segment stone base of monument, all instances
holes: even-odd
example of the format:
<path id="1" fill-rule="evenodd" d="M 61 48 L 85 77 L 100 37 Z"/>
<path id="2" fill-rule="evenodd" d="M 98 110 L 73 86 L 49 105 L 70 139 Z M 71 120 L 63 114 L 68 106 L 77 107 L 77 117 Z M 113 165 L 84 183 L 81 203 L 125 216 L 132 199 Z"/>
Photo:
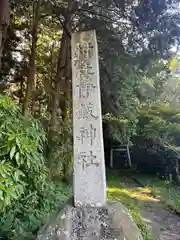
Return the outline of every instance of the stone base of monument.
<path id="1" fill-rule="evenodd" d="M 114 202 L 108 202 L 107 206 L 99 208 L 89 207 L 73 207 L 68 205 L 47 224 L 39 233 L 37 239 L 40 240 L 102 240 L 141 240 L 143 239 L 141 234 L 135 223 L 134 223 L 130 214 L 126 208 L 120 203 Z"/>

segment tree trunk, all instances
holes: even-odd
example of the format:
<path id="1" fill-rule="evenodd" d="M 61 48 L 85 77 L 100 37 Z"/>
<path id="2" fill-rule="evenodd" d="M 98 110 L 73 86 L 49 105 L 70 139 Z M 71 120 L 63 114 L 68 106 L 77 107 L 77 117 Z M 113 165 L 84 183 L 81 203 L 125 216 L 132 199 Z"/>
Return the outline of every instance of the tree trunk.
<path id="1" fill-rule="evenodd" d="M 176 179 L 179 184 L 180 181 L 179 168 L 179 157 L 176 157 Z"/>
<path id="2" fill-rule="evenodd" d="M 5 43 L 7 33 L 7 29 L 9 25 L 10 19 L 10 13 L 9 4 L 8 0 L 0 0 L 0 69 L 1 67 L 1 59 L 3 51 L 4 41 Z"/>
<path id="3" fill-rule="evenodd" d="M 54 94 L 52 100 L 52 108 L 50 125 L 49 129 L 49 133 L 50 135 L 54 132 L 56 124 L 57 117 L 57 113 L 60 107 L 61 115 L 62 119 L 65 119 L 66 115 L 66 106 L 67 86 L 67 64 L 69 67 L 69 59 L 70 61 L 69 54 L 70 38 L 69 34 L 71 34 L 72 15 L 74 3 L 72 0 L 69 0 L 68 5 L 64 18 L 63 29 L 63 33 L 61 41 L 61 44 L 59 52 L 58 62 L 57 71 L 55 79 L 55 89 Z"/>
<path id="4" fill-rule="evenodd" d="M 53 132 L 56 125 L 56 118 L 57 112 L 59 105 L 60 93 L 61 81 L 62 79 L 65 66 L 66 59 L 66 35 L 65 31 L 63 31 L 60 48 L 59 52 L 58 61 L 57 70 L 55 80 L 55 87 L 52 99 L 51 113 L 50 130 L 51 134 Z"/>
<path id="5" fill-rule="evenodd" d="M 47 110 L 50 114 L 51 110 L 52 104 L 52 99 L 53 93 L 52 95 L 53 90 L 52 87 L 54 78 L 53 80 L 53 74 L 54 70 L 53 65 L 53 59 L 54 47 L 54 43 L 52 44 L 51 53 L 50 62 L 51 62 L 49 71 L 49 75 L 46 83 L 47 84 L 48 100 Z"/>
<path id="6" fill-rule="evenodd" d="M 37 45 L 38 27 L 38 25 L 40 17 L 40 12 L 41 0 L 40 0 L 33 2 L 33 15 L 32 30 L 32 34 L 31 32 L 32 37 L 31 48 L 31 52 L 29 62 L 29 69 L 27 83 L 25 98 L 24 105 L 24 115 L 27 116 L 29 112 L 29 110 L 32 106 L 32 103 L 33 91 L 35 91 L 35 86 L 36 68 L 36 61 Z"/>
<path id="7" fill-rule="evenodd" d="M 65 71 L 65 75 L 62 81 L 61 86 L 63 90 L 63 94 L 61 100 L 60 98 L 61 116 L 63 121 L 66 121 L 68 117 L 68 108 L 70 107 L 69 104 L 70 99 L 71 83 L 72 76 L 71 72 L 71 42 L 69 37 L 66 42 L 66 58 Z M 71 31 L 71 25 L 69 25 L 68 28 L 69 31 Z"/>

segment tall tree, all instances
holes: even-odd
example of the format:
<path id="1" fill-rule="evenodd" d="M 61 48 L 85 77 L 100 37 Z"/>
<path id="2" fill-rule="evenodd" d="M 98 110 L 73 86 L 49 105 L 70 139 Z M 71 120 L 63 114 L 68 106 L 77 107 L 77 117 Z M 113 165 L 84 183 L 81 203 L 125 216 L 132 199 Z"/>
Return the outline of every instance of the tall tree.
<path id="1" fill-rule="evenodd" d="M 0 3 L 0 68 L 1 66 L 1 58 L 3 50 L 4 43 L 6 39 L 7 29 L 9 25 L 10 19 L 10 13 L 9 4 L 8 0 L 1 0 Z"/>
<path id="2" fill-rule="evenodd" d="M 25 98 L 24 105 L 24 115 L 26 116 L 28 115 L 29 107 L 32 107 L 32 99 L 33 93 L 35 89 L 36 67 L 36 62 L 37 44 L 38 29 L 38 25 L 40 18 L 40 14 L 41 0 L 36 0 L 38 1 L 33 1 L 33 14 L 32 27 L 31 38 L 32 36 L 31 45 L 31 51 L 29 61 L 29 67 L 27 83 Z"/>
<path id="3" fill-rule="evenodd" d="M 19 89 L 21 85 L 21 96 L 25 94 L 24 91 L 25 81 L 28 77 L 25 101 L 25 110 L 32 106 L 32 100 L 34 80 L 32 76 L 38 76 L 37 104 L 40 110 L 41 106 L 44 111 L 38 110 L 38 114 L 46 113 L 46 119 L 50 124 L 50 129 L 56 128 L 59 118 L 66 119 L 67 115 L 67 106 L 70 96 L 70 82 L 71 78 L 70 57 L 70 36 L 72 31 L 85 30 L 94 28 L 97 32 L 100 59 L 101 87 L 103 110 L 104 114 L 109 113 L 117 117 L 122 117 L 133 121 L 136 117 L 136 108 L 138 100 L 136 90 L 144 77 L 149 74 L 148 67 L 160 59 L 166 59 L 170 57 L 170 47 L 179 41 L 179 16 L 176 10 L 177 6 L 178 0 L 171 2 L 163 0 L 128 1 L 124 0 L 113 1 L 111 0 L 88 0 L 83 1 L 61 0 L 54 0 L 44 1 L 41 8 L 42 16 L 44 17 L 39 26 L 39 36 L 38 45 L 34 52 L 32 47 L 37 45 L 31 42 L 31 59 L 36 59 L 36 64 L 34 60 L 30 60 L 31 64 L 27 65 L 27 59 L 29 48 L 24 46 L 28 45 L 29 41 L 29 35 L 28 30 L 29 26 L 30 16 L 26 13 L 26 9 L 18 4 L 19 0 L 10 0 L 13 4 L 15 18 L 18 13 L 18 20 L 14 18 L 16 24 L 20 20 L 25 29 L 16 31 L 18 35 L 22 36 L 19 46 L 20 52 L 22 59 L 18 65 L 25 66 L 20 77 L 18 79 L 12 76 L 10 81 L 14 82 Z M 59 43 L 60 49 L 57 46 L 57 38 L 61 35 Z M 54 34 L 56 37 L 56 43 L 53 48 L 53 42 Z M 31 5 L 29 1 L 25 1 L 27 8 Z M 37 65 L 37 74 L 34 74 L 35 65 Z M 13 68 L 11 71 L 12 75 L 16 72 Z M 21 16 L 17 11 L 21 10 Z"/>
<path id="4" fill-rule="evenodd" d="M 61 22 L 62 26 L 62 36 L 58 59 L 57 70 L 55 80 L 55 86 L 52 103 L 52 109 L 50 125 L 50 131 L 51 133 L 56 124 L 57 114 L 57 109 L 60 108 L 61 114 L 62 119 L 65 120 L 66 118 L 66 114 L 67 108 L 66 110 L 67 93 L 69 84 L 68 83 L 71 77 L 71 68 L 69 67 L 71 62 L 70 51 L 70 42 L 72 27 L 72 17 L 75 10 L 76 5 L 74 1 L 70 0 L 68 0 L 67 5 L 62 11 L 62 13 L 64 20 L 65 21 Z"/>

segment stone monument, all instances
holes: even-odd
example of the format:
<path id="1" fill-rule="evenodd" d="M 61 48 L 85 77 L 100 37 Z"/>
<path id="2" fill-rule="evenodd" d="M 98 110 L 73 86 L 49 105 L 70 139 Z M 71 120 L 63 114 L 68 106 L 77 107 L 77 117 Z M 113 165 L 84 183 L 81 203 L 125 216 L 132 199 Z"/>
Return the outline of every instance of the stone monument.
<path id="1" fill-rule="evenodd" d="M 75 206 L 89 206 L 98 207 L 105 206 L 106 202 L 106 180 L 105 173 L 104 152 L 102 128 L 101 106 L 100 93 L 99 68 L 98 61 L 98 51 L 95 31 L 88 31 L 86 32 L 77 33 L 72 35 L 72 73 L 73 95 L 73 116 L 74 148 L 74 202 Z"/>
<path id="2" fill-rule="evenodd" d="M 74 144 L 74 178 L 73 182 L 74 196 L 74 205 L 68 205 L 55 216 L 52 219 L 38 234 L 38 240 L 127 240 L 142 240 L 142 237 L 137 227 L 134 223 L 129 213 L 121 203 L 112 202 L 106 204 L 106 185 L 102 126 L 99 74 L 98 53 L 96 35 L 95 30 L 76 33 L 72 35 L 72 52 L 73 96 L 73 122 Z"/>

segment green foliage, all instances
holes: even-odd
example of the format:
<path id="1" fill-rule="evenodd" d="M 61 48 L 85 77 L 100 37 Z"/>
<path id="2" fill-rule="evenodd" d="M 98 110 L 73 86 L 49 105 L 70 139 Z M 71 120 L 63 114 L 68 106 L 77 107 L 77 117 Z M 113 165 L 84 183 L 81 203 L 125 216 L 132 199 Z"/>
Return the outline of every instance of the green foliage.
<path id="1" fill-rule="evenodd" d="M 114 117 L 108 114 L 106 114 L 103 119 L 104 123 L 108 125 L 108 129 L 106 129 L 106 134 L 108 133 L 109 137 L 110 135 L 112 139 L 117 141 L 122 144 L 127 144 L 134 135 L 136 135 L 136 126 L 138 121 L 137 119 L 131 120 L 130 120 L 126 118 Z"/>
<path id="2" fill-rule="evenodd" d="M 146 138 L 152 140 L 156 143 L 162 144 L 163 145 L 168 143 L 169 144 L 176 145 L 176 137 L 180 132 L 180 125 L 178 121 L 179 111 L 179 109 L 175 108 L 173 108 L 170 104 L 166 103 L 157 103 L 153 104 L 147 104 L 143 106 L 142 107 L 139 112 L 139 126 L 138 124 L 139 131 L 139 135 L 141 135 Z"/>
<path id="3" fill-rule="evenodd" d="M 180 131 L 179 108 L 174 107 L 170 103 L 166 102 L 166 103 L 160 101 L 153 103 L 147 103 L 141 106 L 139 110 L 139 114 L 137 128 L 137 138 L 133 140 L 142 148 L 138 151 L 141 151 L 141 159 L 137 156 L 136 160 L 140 171 L 151 172 L 151 171 L 157 173 L 162 177 L 166 176 L 171 173 L 173 175 L 173 179 L 178 179 L 178 174 L 175 169 L 179 167 L 179 159 L 180 155 L 179 140 Z M 136 151 L 136 149 L 133 150 Z"/>
<path id="4" fill-rule="evenodd" d="M 22 171 L 18 170 L 20 169 L 14 168 L 11 164 L 4 162 L 6 161 L 2 161 L 0 164 L 0 207 L 1 211 L 6 207 L 12 204 L 12 200 L 17 200 L 20 196 L 20 195 L 24 193 L 25 187 L 26 185 L 24 181 L 21 179 L 25 177 L 25 176 Z"/>
<path id="5" fill-rule="evenodd" d="M 22 115 L 20 111 L 13 101 L 8 97 L 0 94 L 0 163 L 0 200 L 1 210 L 8 206 L 12 204 L 13 200 L 18 199 L 21 194 L 25 194 L 27 190 L 33 189 L 38 191 L 42 191 L 44 185 L 46 180 L 46 169 L 43 154 L 43 150 L 45 139 L 45 133 L 42 127 L 38 121 L 32 118 L 26 120 Z"/>
<path id="6" fill-rule="evenodd" d="M 179 64 L 179 59 L 175 57 L 174 57 L 171 59 L 170 60 L 168 64 L 169 69 L 174 72 L 176 71 Z"/>
<path id="7" fill-rule="evenodd" d="M 144 239 L 145 240 L 153 240 L 152 232 L 151 231 L 144 222 L 144 219 L 143 218 L 138 211 L 133 210 L 129 211 L 131 212 L 133 218 L 137 225 L 137 226 L 141 231 L 142 235 Z"/>
<path id="8" fill-rule="evenodd" d="M 71 189 L 69 186 L 58 183 L 57 185 L 47 179 L 47 175 L 48 171 L 45 165 L 44 150 L 44 146 L 46 139 L 44 130 L 40 123 L 32 117 L 24 118 L 17 106 L 9 97 L 0 95 L 0 167 L 0 208 L 1 212 L 0 223 L 0 238 L 10 240 L 16 240 L 35 239 L 37 232 L 41 226 L 47 222 L 52 213 L 62 206 L 71 196 Z"/>
<path id="9" fill-rule="evenodd" d="M 104 121 L 108 126 L 109 132 L 104 134 L 123 143 L 129 142 L 133 136 L 138 134 L 144 138 L 150 138 L 156 141 L 169 139 L 174 145 L 175 137 L 179 132 L 176 120 L 178 114 L 171 114 L 171 121 L 155 113 L 147 113 L 151 107 L 147 107 L 145 121 L 142 115 L 137 120 L 140 102 L 148 100 L 137 93 L 141 84 L 145 82 L 145 87 L 152 91 L 151 98 L 162 90 L 163 83 L 166 79 L 166 72 L 162 68 L 162 60 L 171 57 L 170 49 L 179 39 L 179 14 L 176 10 L 176 4 L 178 0 L 168 2 L 164 0 L 154 0 L 138 1 L 133 5 L 131 1 L 119 0 L 54 1 L 47 1 L 41 0 L 40 15 L 38 30 L 36 62 L 36 85 L 32 92 L 33 106 L 33 115 L 44 120 L 47 129 L 50 124 L 50 120 L 53 115 L 58 125 L 54 126 L 55 134 L 48 139 L 49 144 L 45 156 L 48 156 L 48 170 L 45 166 L 45 160 L 43 154 L 43 150 L 45 139 L 45 133 L 38 121 L 33 118 L 24 119 L 17 107 L 8 98 L 0 97 L 0 125 L 1 129 L 0 138 L 0 204 L 3 204 L 3 211 L 9 206 L 14 206 L 16 200 L 32 193 L 33 197 L 36 190 L 40 195 L 46 186 L 46 176 L 50 173 L 51 179 L 58 178 L 68 179 L 72 171 L 72 123 L 69 116 L 67 123 L 61 122 L 62 112 L 70 109 L 63 109 L 62 102 L 69 107 L 69 96 L 71 82 L 69 77 L 71 70 L 68 66 L 63 66 L 60 74 L 56 72 L 57 68 L 67 56 L 62 55 L 63 59 L 58 58 L 63 32 L 68 36 L 67 31 L 71 36 L 71 31 L 78 31 L 90 29 L 96 29 L 97 33 L 100 64 L 102 107 L 105 117 Z M 2 67 L 0 73 L 1 89 L 5 89 L 18 101 L 19 105 L 23 104 L 29 66 L 29 57 L 31 53 L 30 43 L 31 39 L 30 32 L 32 28 L 33 5 L 31 1 L 24 0 L 22 5 L 18 0 L 10 0 L 12 16 L 12 21 L 10 25 L 2 59 Z M 57 80 L 61 83 L 59 87 L 61 91 L 56 92 Z M 52 101 L 58 109 L 53 113 Z M 69 2 L 76 3 L 67 10 Z M 174 69 L 175 63 L 171 63 L 169 68 Z M 68 40 L 64 46 L 69 47 Z M 66 55 L 68 49 L 63 49 Z M 164 77 L 157 77 L 158 73 Z M 57 100 L 53 100 L 57 94 Z M 63 21 L 69 20 L 69 23 Z"/>
<path id="10" fill-rule="evenodd" d="M 170 3 L 164 0 L 159 1 L 149 0 L 142 2 L 140 1 L 135 4 L 127 1 L 95 0 L 76 1 L 67 19 L 64 15 L 68 7 L 68 1 L 47 1 L 41 0 L 40 15 L 38 30 L 36 61 L 36 89 L 33 90 L 33 97 L 34 105 L 33 114 L 38 117 L 43 116 L 48 124 L 52 113 L 52 103 L 56 88 L 57 64 L 63 59 L 58 59 L 59 52 L 59 48 L 63 33 L 68 29 L 61 27 L 67 25 L 64 21 L 69 20 L 69 34 L 73 31 L 78 31 L 92 29 L 96 29 L 97 32 L 100 64 L 101 88 L 103 114 L 109 114 L 118 119 L 118 121 L 108 121 L 115 139 L 125 142 L 133 136 L 136 131 L 136 124 L 137 110 L 140 98 L 137 93 L 140 84 L 143 89 L 142 81 L 147 79 L 153 82 L 153 88 L 148 84 L 145 85 L 150 91 L 158 89 L 162 86 L 159 81 L 155 82 L 154 78 L 160 73 L 165 72 L 163 68 L 164 67 L 163 60 L 171 57 L 170 49 L 175 42 L 177 42 L 179 35 L 179 18 L 175 7 L 177 0 Z M 10 0 L 12 15 L 12 20 L 7 38 L 7 43 L 3 55 L 1 74 L 1 80 L 11 94 L 17 98 L 21 105 L 23 102 L 29 65 L 28 61 L 30 53 L 30 31 L 32 22 L 33 10 L 31 2 L 26 0 L 21 4 L 16 0 Z M 57 103 L 63 99 L 66 94 L 65 93 L 70 91 L 69 80 L 62 84 Z M 71 70 L 67 66 L 63 72 L 63 78 L 68 76 L 67 72 Z M 117 124 L 119 119 L 128 120 L 128 124 Z M 59 113 L 59 109 L 56 110 L 57 122 L 60 118 Z M 159 78 L 158 80 L 164 81 L 165 77 Z M 72 15 L 78 16 L 74 19 Z M 155 94 L 150 94 L 152 98 Z M 66 103 L 70 99 L 65 99 Z"/>
<path id="11" fill-rule="evenodd" d="M 72 151 L 73 153 L 72 144 L 72 126 L 71 121 L 69 122 L 64 122 L 60 120 L 56 129 L 56 133 L 54 133 L 52 138 L 49 142 L 48 151 L 48 163 L 50 172 L 50 176 L 55 180 L 62 180 L 68 183 L 70 179 L 72 174 L 73 168 L 73 160 Z"/>
<path id="12" fill-rule="evenodd" d="M 27 195 L 22 198 L 13 206 L 9 208 L 1 215 L 0 220 L 0 239 L 13 240 L 35 240 L 37 232 L 42 225 L 46 224 L 53 213 L 54 213 L 64 205 L 68 201 L 71 196 L 71 188 L 65 185 L 59 183 L 56 185 L 50 182 L 43 188 L 45 189 L 40 193 L 36 191 L 29 191 Z"/>

